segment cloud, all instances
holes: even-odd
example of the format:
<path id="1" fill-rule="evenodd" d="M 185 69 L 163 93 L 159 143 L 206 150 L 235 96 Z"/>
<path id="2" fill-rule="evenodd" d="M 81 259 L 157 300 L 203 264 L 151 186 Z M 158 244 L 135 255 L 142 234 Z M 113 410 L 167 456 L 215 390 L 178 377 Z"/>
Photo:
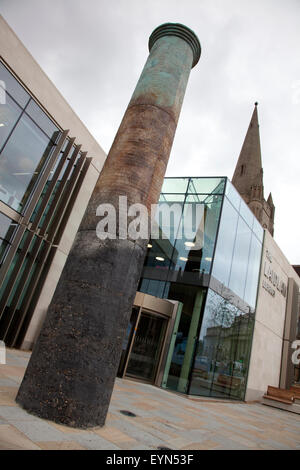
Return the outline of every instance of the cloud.
<path id="1" fill-rule="evenodd" d="M 262 155 L 264 171 L 265 197 L 271 190 L 276 208 L 275 225 L 275 238 L 281 248 L 291 262 L 300 264 L 300 247 L 298 241 L 300 223 L 295 216 L 298 208 L 298 187 L 300 135 L 299 131 L 300 115 L 300 64 L 296 61 L 300 39 L 299 21 L 300 5 L 299 0 L 253 0 L 248 2 L 237 0 L 150 0 L 50 0 L 25 0 L 1 0 L 2 14 L 104 149 L 108 152 L 148 54 L 148 37 L 156 26 L 167 21 L 184 23 L 198 34 L 202 47 L 202 57 L 191 73 L 168 167 L 168 175 L 226 175 L 231 178 L 253 110 L 254 102 L 258 100 Z"/>

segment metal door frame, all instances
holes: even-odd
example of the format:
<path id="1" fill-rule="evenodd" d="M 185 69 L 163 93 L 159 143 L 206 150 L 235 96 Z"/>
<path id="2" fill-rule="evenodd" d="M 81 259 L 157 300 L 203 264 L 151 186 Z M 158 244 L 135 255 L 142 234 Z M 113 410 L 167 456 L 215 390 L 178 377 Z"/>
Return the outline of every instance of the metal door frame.
<path id="1" fill-rule="evenodd" d="M 162 361 L 162 356 L 164 351 L 166 340 L 167 333 L 169 328 L 170 321 L 170 317 L 161 313 L 153 311 L 142 306 L 140 306 L 136 322 L 128 351 L 122 375 L 122 378 L 125 378 L 152 384 L 156 385 L 158 374 L 160 370 L 160 366 Z M 143 379 L 135 376 L 130 376 L 126 375 L 128 365 L 129 361 L 139 324 L 142 313 L 146 313 L 153 317 L 157 317 L 162 318 L 165 322 L 165 329 L 164 336 L 161 343 L 160 348 L 159 357 L 156 365 L 155 366 L 155 371 L 154 376 L 152 380 Z"/>

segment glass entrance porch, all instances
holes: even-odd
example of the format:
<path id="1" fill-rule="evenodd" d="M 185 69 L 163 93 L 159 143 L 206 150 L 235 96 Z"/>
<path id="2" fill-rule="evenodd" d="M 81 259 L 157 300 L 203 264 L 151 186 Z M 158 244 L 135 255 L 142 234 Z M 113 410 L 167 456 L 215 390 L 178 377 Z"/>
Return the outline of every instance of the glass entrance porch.
<path id="1" fill-rule="evenodd" d="M 123 347 L 117 376 L 122 377 L 127 377 L 153 384 L 160 385 L 161 380 L 168 347 L 170 343 L 170 337 L 173 331 L 177 310 L 177 302 L 172 302 L 165 300 L 156 298 L 145 294 L 137 293 L 137 294 L 123 343 Z"/>

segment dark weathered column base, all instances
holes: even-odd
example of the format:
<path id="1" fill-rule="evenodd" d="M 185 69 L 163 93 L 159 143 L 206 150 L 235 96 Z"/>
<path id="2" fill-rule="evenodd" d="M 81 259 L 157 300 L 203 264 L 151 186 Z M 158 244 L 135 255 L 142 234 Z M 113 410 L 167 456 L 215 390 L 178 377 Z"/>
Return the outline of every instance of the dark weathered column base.
<path id="1" fill-rule="evenodd" d="M 104 425 L 122 349 L 122 343 L 129 320 L 146 248 L 128 240 L 98 240 L 94 231 L 85 231 L 78 233 L 51 304 L 39 338 L 35 346 L 16 400 L 26 410 L 42 418 L 73 427 L 84 428 Z"/>

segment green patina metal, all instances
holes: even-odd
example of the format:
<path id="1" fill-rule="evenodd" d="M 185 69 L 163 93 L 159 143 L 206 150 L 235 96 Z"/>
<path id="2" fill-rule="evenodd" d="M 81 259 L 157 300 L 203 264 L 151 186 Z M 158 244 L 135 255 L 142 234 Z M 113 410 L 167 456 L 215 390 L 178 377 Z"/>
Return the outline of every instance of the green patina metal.
<path id="1" fill-rule="evenodd" d="M 200 43 L 196 35 L 189 29 L 184 26 L 177 24 L 164 24 L 155 29 L 149 39 L 149 47 L 150 53 L 134 92 L 129 107 L 138 104 L 150 104 L 158 107 L 172 114 L 173 118 L 177 122 L 191 68 L 198 62 L 201 52 L 201 48 Z"/>

